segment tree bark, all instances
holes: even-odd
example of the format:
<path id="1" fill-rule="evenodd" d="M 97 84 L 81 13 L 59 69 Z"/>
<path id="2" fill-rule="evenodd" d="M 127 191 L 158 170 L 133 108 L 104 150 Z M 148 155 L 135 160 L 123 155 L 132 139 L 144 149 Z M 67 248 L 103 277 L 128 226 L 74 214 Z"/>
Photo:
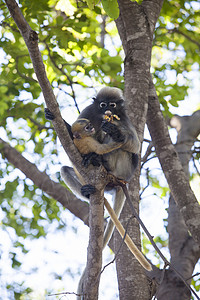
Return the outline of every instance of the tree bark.
<path id="1" fill-rule="evenodd" d="M 181 164 L 180 160 L 174 147 L 169 136 L 168 130 L 162 113 L 160 109 L 160 106 L 153 82 L 150 83 L 149 97 L 149 101 L 147 119 L 147 124 L 155 147 L 156 153 L 158 157 L 170 189 L 175 201 L 178 206 L 187 227 L 195 241 L 200 245 L 200 207 L 193 192 L 192 191 L 185 173 Z"/>
<path id="2" fill-rule="evenodd" d="M 103 242 L 104 224 L 104 220 L 103 216 L 104 212 L 104 196 L 103 192 L 98 192 L 96 196 L 90 195 L 90 205 L 89 224 L 90 228 L 89 243 L 87 255 L 86 276 L 85 275 L 86 280 L 84 281 L 83 288 L 84 300 L 93 300 L 98 299 L 98 294 L 100 277 L 100 273 L 102 265 L 102 254 Z"/>
<path id="3" fill-rule="evenodd" d="M 136 129 L 141 142 L 143 139 L 144 130 L 148 106 L 148 98 L 150 74 L 150 68 L 152 44 L 154 28 L 162 6 L 163 1 L 143 1 L 141 5 L 127 0 L 118 0 L 120 11 L 120 15 L 116 22 L 118 30 L 123 46 L 125 54 L 124 73 L 125 88 L 124 92 L 130 118 Z M 138 299 L 150 299 L 152 293 L 150 283 L 143 269 L 129 252 L 125 245 L 124 245 L 118 254 L 116 262 L 120 297 L 121 300 Z M 139 179 L 140 173 L 138 168 L 129 186 L 130 195 L 133 200 L 134 206 L 138 213 L 139 207 Z M 137 222 L 134 220 L 129 223 L 128 231 L 131 236 L 138 247 L 140 247 L 140 230 Z M 120 219 L 125 228 L 128 221 L 132 215 L 129 207 L 126 204 L 121 214 Z M 115 233 L 114 247 L 116 253 L 120 246 L 121 242 L 119 235 Z"/>
<path id="4" fill-rule="evenodd" d="M 194 268 L 200 256 L 200 247 L 188 233 L 188 229 L 178 207 L 175 202 L 173 196 L 171 195 L 169 200 L 168 217 L 169 248 L 171 259 L 171 264 L 182 274 L 185 279 L 189 278 L 188 283 L 190 283 Z M 178 133 L 177 140 L 175 147 L 183 167 L 185 173 L 189 180 L 189 163 L 192 154 L 191 149 L 200 131 L 200 111 L 196 111 L 192 116 L 186 116 L 182 117 L 176 116 L 172 118 L 170 123 L 172 127 L 175 127 Z M 174 299 L 181 300 L 190 300 L 191 298 L 190 292 L 170 267 L 166 272 L 162 283 L 158 290 L 157 298 L 160 300 Z"/>

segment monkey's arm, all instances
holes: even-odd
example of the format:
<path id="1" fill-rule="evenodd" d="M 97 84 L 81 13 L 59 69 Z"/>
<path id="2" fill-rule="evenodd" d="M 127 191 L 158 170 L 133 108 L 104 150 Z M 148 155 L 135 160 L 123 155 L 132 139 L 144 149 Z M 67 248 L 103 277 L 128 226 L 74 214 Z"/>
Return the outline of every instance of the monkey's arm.
<path id="1" fill-rule="evenodd" d="M 46 119 L 51 121 L 54 120 L 55 117 L 53 113 L 47 108 L 45 108 L 45 117 Z M 72 139 L 73 139 L 73 135 L 71 131 L 71 126 L 63 119 L 64 122 L 66 126 L 68 131 L 71 138 Z"/>
<path id="2" fill-rule="evenodd" d="M 96 140 L 93 138 L 87 138 L 87 146 L 90 151 L 90 152 L 94 152 L 100 155 L 102 155 L 108 153 L 112 151 L 120 148 L 123 144 L 122 142 L 113 142 L 106 144 L 101 144 Z"/>
<path id="3" fill-rule="evenodd" d="M 121 129 L 122 134 L 126 135 L 125 136 L 125 141 L 123 146 L 122 147 L 123 150 L 129 152 L 137 154 L 139 153 L 140 147 L 141 145 L 136 131 L 133 125 L 131 123 L 127 125 L 129 126 L 123 126 Z"/>
<path id="4" fill-rule="evenodd" d="M 152 269 L 151 265 L 146 259 L 142 253 L 137 247 L 132 240 L 128 234 L 125 235 L 125 230 L 114 211 L 110 205 L 106 198 L 104 198 L 104 203 L 107 210 L 111 218 L 111 219 L 116 227 L 122 238 L 126 237 L 125 238 L 124 240 L 129 249 L 140 263 L 146 270 L 151 271 Z"/>
<path id="5" fill-rule="evenodd" d="M 135 134 L 131 133 L 127 135 L 126 140 L 122 147 L 123 150 L 129 152 L 136 154 L 138 154 L 140 149 L 140 145 L 141 145 L 138 137 L 135 131 Z"/>
<path id="6" fill-rule="evenodd" d="M 110 152 L 114 150 L 119 149 L 122 145 L 122 143 L 110 142 L 112 143 L 106 144 L 101 144 L 96 140 L 92 137 L 84 137 L 86 138 L 78 139 L 74 139 L 74 143 L 83 157 L 82 164 L 86 167 L 88 167 L 90 163 L 91 164 L 98 167 L 102 164 L 106 163 L 103 158 L 102 155 Z"/>
<path id="7" fill-rule="evenodd" d="M 121 121 L 114 121 L 114 123 L 112 123 L 107 121 L 103 121 L 102 124 L 102 130 L 106 132 L 115 142 L 123 142 L 123 144 L 121 148 L 125 151 L 133 153 L 139 153 L 140 147 L 140 142 L 136 131 L 134 127 L 128 119 L 126 124 L 125 124 Z"/>

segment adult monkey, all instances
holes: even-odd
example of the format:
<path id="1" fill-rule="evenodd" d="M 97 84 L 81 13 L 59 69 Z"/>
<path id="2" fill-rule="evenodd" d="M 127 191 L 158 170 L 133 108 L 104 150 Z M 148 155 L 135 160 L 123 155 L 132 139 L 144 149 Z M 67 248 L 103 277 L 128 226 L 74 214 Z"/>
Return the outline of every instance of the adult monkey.
<path id="1" fill-rule="evenodd" d="M 116 177 L 125 181 L 129 182 L 138 163 L 138 153 L 140 149 L 140 143 L 136 131 L 126 113 L 124 99 L 121 89 L 110 87 L 105 87 L 100 90 L 95 98 L 93 98 L 94 102 L 83 110 L 79 116 L 78 119 L 84 118 L 90 120 L 95 130 L 95 137 L 100 143 L 107 144 L 115 142 L 122 143 L 120 148 L 103 155 L 103 165 L 108 171 Z M 64 165 L 61 169 L 61 176 L 68 187 L 72 190 L 75 195 L 84 200 L 89 197 L 90 194 L 94 192 L 94 187 L 90 185 L 85 185 L 83 186 L 72 168 Z M 124 193 L 120 187 L 116 187 L 108 184 L 106 188 L 107 191 L 115 190 L 115 196 L 113 208 L 118 218 L 123 207 L 125 199 Z M 104 248 L 112 235 L 114 225 L 110 219 L 107 225 L 104 235 Z M 89 153 L 84 158 L 85 165 L 91 162 L 95 165 L 99 165 L 99 160 L 96 153 Z M 53 114 L 46 108 L 45 113 L 46 118 L 50 120 L 54 118 Z M 71 126 L 65 121 L 66 125 L 72 139 L 73 135 L 71 131 Z M 112 122 L 105 121 L 105 117 L 110 117 L 114 118 Z"/>

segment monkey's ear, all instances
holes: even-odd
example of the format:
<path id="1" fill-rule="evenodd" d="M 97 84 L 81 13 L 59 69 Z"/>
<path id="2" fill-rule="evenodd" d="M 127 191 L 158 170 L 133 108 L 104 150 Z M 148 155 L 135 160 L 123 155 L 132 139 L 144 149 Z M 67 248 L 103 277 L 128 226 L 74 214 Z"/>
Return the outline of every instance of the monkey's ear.
<path id="1" fill-rule="evenodd" d="M 93 99 L 94 103 L 95 102 L 97 98 L 95 96 L 91 98 Z"/>
<path id="2" fill-rule="evenodd" d="M 120 99 L 118 103 L 122 106 L 126 105 L 125 104 L 125 103 L 124 99 L 121 99 L 121 101 Z"/>
<path id="3" fill-rule="evenodd" d="M 76 139 L 81 139 L 81 134 L 80 136 L 79 132 L 75 131 L 73 134 L 73 138 Z"/>

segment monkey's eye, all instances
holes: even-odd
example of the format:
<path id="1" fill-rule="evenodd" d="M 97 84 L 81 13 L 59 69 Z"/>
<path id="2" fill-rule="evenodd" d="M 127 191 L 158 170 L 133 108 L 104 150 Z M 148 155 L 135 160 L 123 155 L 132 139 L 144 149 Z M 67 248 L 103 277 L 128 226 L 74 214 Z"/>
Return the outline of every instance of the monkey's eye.
<path id="1" fill-rule="evenodd" d="M 110 107 L 115 108 L 116 107 L 116 103 L 115 102 L 111 102 L 109 103 Z"/>
<path id="2" fill-rule="evenodd" d="M 107 103 L 103 102 L 101 102 L 100 105 L 101 108 L 105 108 L 107 105 Z"/>
<path id="3" fill-rule="evenodd" d="M 85 126 L 85 130 L 88 131 L 90 131 L 92 128 L 92 126 L 90 122 L 89 124 Z"/>

